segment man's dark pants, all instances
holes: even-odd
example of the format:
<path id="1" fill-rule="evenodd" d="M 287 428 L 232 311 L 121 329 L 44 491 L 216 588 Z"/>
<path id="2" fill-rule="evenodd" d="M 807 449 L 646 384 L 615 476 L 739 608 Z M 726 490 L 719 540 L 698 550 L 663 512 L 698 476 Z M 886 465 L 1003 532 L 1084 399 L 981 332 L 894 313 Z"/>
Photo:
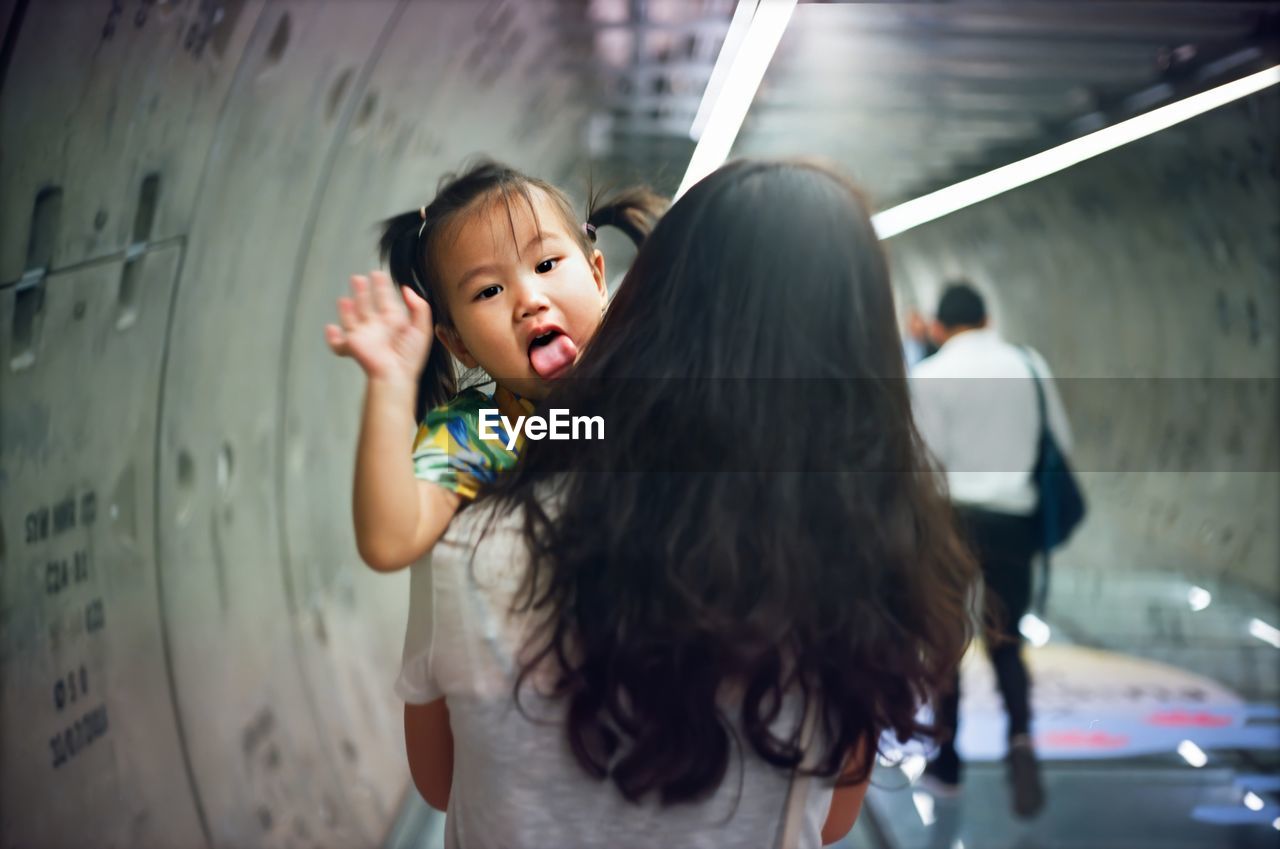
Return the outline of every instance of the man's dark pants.
<path id="1" fill-rule="evenodd" d="M 1008 715 L 1008 738 L 1030 733 L 1030 679 L 1021 654 L 1022 637 L 1018 629 L 1019 621 L 1029 608 L 1032 588 L 1032 560 L 1038 548 L 1037 524 L 1029 517 L 960 508 L 959 514 L 970 543 L 980 562 L 985 584 L 983 619 L 990 627 L 986 647 Z M 953 745 L 958 722 L 960 686 L 958 670 L 950 692 L 941 698 L 938 707 L 939 740 L 943 740 L 936 765 L 945 773 L 955 771 L 958 780 L 959 760 Z"/>

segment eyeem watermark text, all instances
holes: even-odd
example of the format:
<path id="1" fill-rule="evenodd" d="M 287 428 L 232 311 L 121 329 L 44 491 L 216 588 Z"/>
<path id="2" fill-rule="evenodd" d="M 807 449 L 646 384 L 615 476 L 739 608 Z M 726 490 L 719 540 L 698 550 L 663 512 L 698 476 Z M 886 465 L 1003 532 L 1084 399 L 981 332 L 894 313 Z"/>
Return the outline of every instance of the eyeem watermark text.
<path id="1" fill-rule="evenodd" d="M 534 415 L 517 417 L 513 422 L 498 410 L 482 408 L 479 412 L 478 428 L 479 438 L 488 441 L 502 441 L 508 450 L 512 450 L 521 433 L 529 440 L 538 441 L 546 438 L 552 440 L 603 440 L 605 432 L 603 416 L 570 416 L 568 409 L 550 409 L 548 417 Z M 497 429 L 500 424 L 505 431 L 505 442 L 502 435 Z"/>

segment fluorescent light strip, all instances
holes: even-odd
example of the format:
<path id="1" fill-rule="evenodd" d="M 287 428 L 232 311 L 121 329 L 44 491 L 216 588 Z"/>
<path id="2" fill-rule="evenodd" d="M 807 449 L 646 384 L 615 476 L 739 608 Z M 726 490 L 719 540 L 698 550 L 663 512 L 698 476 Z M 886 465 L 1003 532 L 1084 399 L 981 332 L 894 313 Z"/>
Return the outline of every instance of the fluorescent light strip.
<path id="1" fill-rule="evenodd" d="M 1248 628 L 1250 634 L 1256 638 L 1273 646 L 1280 649 L 1280 630 L 1273 626 L 1259 619 L 1255 618 L 1250 621 Z"/>
<path id="2" fill-rule="evenodd" d="M 760 0 L 739 0 L 699 106 L 697 113 L 694 118 L 689 133 L 691 139 L 696 142 L 700 139 L 707 123 L 712 107 L 717 100 L 734 59 L 737 56 Z"/>
<path id="3" fill-rule="evenodd" d="M 880 239 L 886 239 L 915 227 L 1051 174 L 1196 116 L 1204 112 L 1280 83 L 1280 64 L 1129 119 L 1021 160 L 906 202 L 874 215 L 872 220 Z"/>
<path id="4" fill-rule="evenodd" d="M 795 8 L 796 0 L 760 0 L 749 27 L 724 77 L 724 83 L 708 113 L 705 127 L 692 155 L 685 175 L 675 198 L 679 197 L 693 185 L 725 162 L 764 74 Z"/>

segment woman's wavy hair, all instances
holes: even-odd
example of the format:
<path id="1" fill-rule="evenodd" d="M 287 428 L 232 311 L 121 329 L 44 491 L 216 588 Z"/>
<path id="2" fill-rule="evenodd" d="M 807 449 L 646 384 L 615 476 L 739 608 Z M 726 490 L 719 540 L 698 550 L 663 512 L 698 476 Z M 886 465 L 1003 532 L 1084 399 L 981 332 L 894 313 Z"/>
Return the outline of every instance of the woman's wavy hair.
<path id="1" fill-rule="evenodd" d="M 569 379 L 557 382 L 543 406 L 602 416 L 608 430 L 603 441 L 529 442 L 515 470 L 487 493 L 502 506 L 521 507 L 533 563 L 516 606 L 538 615 L 515 691 L 517 701 L 535 669 L 552 668 L 557 695 L 567 699 L 566 731 L 571 749 L 588 773 L 612 780 L 629 800 L 655 791 L 664 804 L 696 800 L 720 785 L 741 732 L 758 755 L 778 767 L 797 768 L 804 753 L 798 723 L 785 721 L 784 700 L 813 717 L 819 756 L 804 769 L 852 784 L 867 778 L 883 730 L 903 741 L 931 729 L 917 719 L 919 706 L 948 683 L 972 634 L 969 595 L 977 570 L 914 425 L 886 263 L 860 193 L 834 170 L 811 162 L 738 161 L 716 171 L 675 203 L 642 246 L 594 340 Z"/>
<path id="2" fill-rule="evenodd" d="M 440 280 L 439 265 L 442 237 L 464 214 L 481 209 L 486 201 L 502 201 L 510 215 L 512 202 L 523 201 L 536 213 L 533 196 L 536 191 L 544 194 L 586 257 L 590 259 L 596 238 L 595 229 L 607 226 L 617 227 L 638 247 L 667 206 L 667 201 L 645 187 L 632 187 L 607 196 L 591 191 L 585 220 L 579 219 L 572 202 L 562 190 L 547 182 L 530 176 L 504 164 L 483 157 L 472 160 L 460 173 L 447 173 L 440 179 L 434 199 L 424 208 L 395 215 L 380 223 L 379 254 L 397 284 L 411 287 L 430 304 L 434 323 L 452 326 Z M 420 422 L 427 410 L 446 402 L 458 392 L 458 367 L 444 345 L 433 344 L 419 379 L 415 413 Z"/>

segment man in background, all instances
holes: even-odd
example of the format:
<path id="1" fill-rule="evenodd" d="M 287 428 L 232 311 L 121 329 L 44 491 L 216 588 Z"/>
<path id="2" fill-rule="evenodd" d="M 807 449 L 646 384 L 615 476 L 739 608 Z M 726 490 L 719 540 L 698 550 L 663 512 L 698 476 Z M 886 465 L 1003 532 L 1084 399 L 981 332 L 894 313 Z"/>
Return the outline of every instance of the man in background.
<path id="1" fill-rule="evenodd" d="M 1069 450 L 1070 433 L 1066 417 L 1046 364 L 1035 352 L 1008 344 L 990 327 L 984 299 L 968 281 L 954 281 L 943 290 L 931 331 L 939 350 L 912 369 L 913 406 L 922 437 L 947 478 L 949 491 L 982 568 L 984 578 L 983 619 L 993 625 L 986 645 L 1008 717 L 1008 752 L 1006 762 L 1012 787 L 1014 812 L 1021 817 L 1033 817 L 1044 805 L 1044 793 L 1031 736 L 1030 680 L 1023 658 L 1019 621 L 1031 605 L 1032 559 L 1040 547 L 1039 526 L 1033 517 L 1038 505 L 1038 492 L 1032 476 L 1038 453 L 1041 424 L 1032 368 L 1040 375 L 1045 394 L 1050 428 L 1064 452 Z M 960 790 L 963 766 L 955 747 L 960 695 L 958 672 L 952 690 L 936 707 L 941 746 L 926 770 L 927 784 L 944 795 Z"/>

